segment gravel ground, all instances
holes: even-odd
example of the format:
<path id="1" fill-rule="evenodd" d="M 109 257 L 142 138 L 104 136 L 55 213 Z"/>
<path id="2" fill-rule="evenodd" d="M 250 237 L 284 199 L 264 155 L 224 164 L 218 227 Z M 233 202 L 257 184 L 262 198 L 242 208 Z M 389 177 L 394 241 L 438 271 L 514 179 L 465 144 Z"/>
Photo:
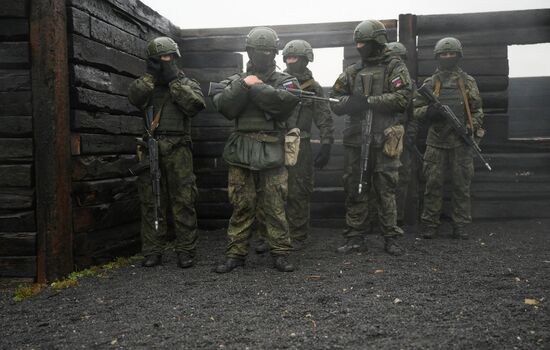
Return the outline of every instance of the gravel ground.
<path id="1" fill-rule="evenodd" d="M 174 254 L 168 253 L 163 266 L 147 269 L 136 266 L 127 266 L 110 273 L 108 279 L 84 277 L 79 285 L 57 293 L 49 289 L 37 296 L 18 303 L 11 300 L 12 295 L 5 292 L 0 295 L 1 316 L 0 345 L 2 349 L 67 349 L 88 348 L 127 349 L 171 348 L 188 349 L 515 349 L 550 349 L 550 220 L 485 222 L 472 225 L 473 237 L 468 241 L 450 240 L 448 229 L 435 240 L 423 240 L 410 233 L 401 240 L 408 253 L 398 258 L 384 254 L 382 237 L 367 236 L 369 251 L 339 256 L 333 250 L 342 240 L 338 230 L 314 229 L 307 249 L 293 255 L 292 259 L 298 268 L 295 273 L 280 273 L 271 268 L 269 255 L 257 255 L 251 251 L 245 266 L 225 276 L 210 272 L 223 258 L 225 239 L 223 231 L 203 232 L 196 267 L 187 270 L 177 269 Z M 538 305 L 527 305 L 524 299 L 534 299 Z"/>

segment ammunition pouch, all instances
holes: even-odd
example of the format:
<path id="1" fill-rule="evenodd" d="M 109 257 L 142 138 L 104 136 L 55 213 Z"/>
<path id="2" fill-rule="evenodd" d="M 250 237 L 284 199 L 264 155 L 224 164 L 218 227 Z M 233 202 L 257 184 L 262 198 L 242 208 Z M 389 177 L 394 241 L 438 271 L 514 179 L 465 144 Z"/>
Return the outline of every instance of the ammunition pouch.
<path id="1" fill-rule="evenodd" d="M 390 127 L 389 127 L 384 130 L 385 141 L 383 147 L 383 153 L 387 156 L 391 158 L 399 158 L 403 150 L 403 140 L 405 131 L 403 125 L 395 125 Z"/>
<path id="2" fill-rule="evenodd" d="M 298 159 L 300 144 L 300 129 L 296 128 L 293 128 L 286 134 L 285 139 L 285 166 L 294 166 Z"/>

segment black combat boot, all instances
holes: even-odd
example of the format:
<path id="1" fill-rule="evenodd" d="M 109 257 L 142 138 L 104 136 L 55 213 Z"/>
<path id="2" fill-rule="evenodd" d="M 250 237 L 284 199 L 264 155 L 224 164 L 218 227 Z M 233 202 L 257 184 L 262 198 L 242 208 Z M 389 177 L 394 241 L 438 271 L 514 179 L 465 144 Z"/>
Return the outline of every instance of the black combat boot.
<path id="1" fill-rule="evenodd" d="M 255 252 L 258 254 L 262 254 L 268 252 L 270 247 L 266 241 L 267 240 L 259 240 L 255 248 Z"/>
<path id="2" fill-rule="evenodd" d="M 188 268 L 193 266 L 194 262 L 193 257 L 187 252 L 179 252 L 177 256 L 177 266 L 181 268 Z"/>
<path id="3" fill-rule="evenodd" d="M 456 239 L 460 239 L 465 240 L 469 239 L 469 235 L 468 234 L 465 230 L 463 226 L 454 226 L 453 229 L 452 238 Z"/>
<path id="4" fill-rule="evenodd" d="M 152 267 L 163 264 L 162 263 L 162 258 L 160 254 L 154 254 L 150 255 L 147 255 L 142 262 L 142 266 L 145 267 Z"/>
<path id="5" fill-rule="evenodd" d="M 216 267 L 215 270 L 216 273 L 226 273 L 230 272 L 237 267 L 242 266 L 244 266 L 244 260 L 242 259 L 229 257 L 221 264 Z"/>
<path id="6" fill-rule="evenodd" d="M 399 256 L 403 254 L 404 250 L 397 244 L 396 239 L 395 237 L 386 237 L 385 240 L 385 251 L 389 254 L 395 256 Z"/>
<path id="7" fill-rule="evenodd" d="M 357 251 L 364 249 L 364 244 L 363 237 L 361 236 L 354 236 L 352 237 L 347 239 L 344 245 L 341 246 L 336 249 L 336 252 L 344 254 Z"/>
<path id="8" fill-rule="evenodd" d="M 423 226 L 421 233 L 422 238 L 426 239 L 430 239 L 434 238 L 437 234 L 437 228 L 432 226 Z"/>
<path id="9" fill-rule="evenodd" d="M 286 256 L 274 256 L 273 259 L 274 266 L 278 271 L 283 272 L 290 272 L 294 271 L 294 266 L 287 260 Z"/>

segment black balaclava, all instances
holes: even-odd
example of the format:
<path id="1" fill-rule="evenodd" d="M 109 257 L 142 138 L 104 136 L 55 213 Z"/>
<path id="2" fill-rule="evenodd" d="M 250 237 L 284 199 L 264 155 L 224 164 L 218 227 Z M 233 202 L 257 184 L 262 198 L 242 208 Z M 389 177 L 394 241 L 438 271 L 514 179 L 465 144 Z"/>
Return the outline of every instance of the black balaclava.
<path id="1" fill-rule="evenodd" d="M 265 54 L 264 52 L 251 48 L 250 47 L 247 51 L 250 60 L 255 70 L 259 72 L 265 72 L 274 66 L 274 60 L 276 54 L 274 50 L 271 50 L 269 54 Z"/>
<path id="2" fill-rule="evenodd" d="M 360 48 L 357 48 L 358 51 L 361 57 L 362 61 L 366 61 L 369 59 L 378 55 L 380 50 L 380 45 L 374 41 L 373 40 L 369 40 L 369 41 L 364 42 L 364 46 Z"/>
<path id="3" fill-rule="evenodd" d="M 460 58 L 458 53 L 456 57 L 444 58 L 440 56 L 439 54 L 437 58 L 439 67 L 442 70 L 446 70 L 448 71 L 456 69 L 460 60 Z"/>
<path id="4" fill-rule="evenodd" d="M 309 62 L 307 58 L 302 56 L 298 56 L 298 60 L 294 63 L 286 63 L 288 73 L 292 75 L 297 74 L 304 73 Z"/>

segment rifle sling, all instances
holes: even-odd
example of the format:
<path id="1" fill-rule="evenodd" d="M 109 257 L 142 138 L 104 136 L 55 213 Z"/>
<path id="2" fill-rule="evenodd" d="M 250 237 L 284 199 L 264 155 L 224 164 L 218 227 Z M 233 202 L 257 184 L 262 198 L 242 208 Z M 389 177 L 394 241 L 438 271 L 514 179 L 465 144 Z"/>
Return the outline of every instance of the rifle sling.
<path id="1" fill-rule="evenodd" d="M 314 79 L 310 79 L 306 81 L 302 84 L 300 84 L 300 88 L 301 90 L 305 90 L 314 84 L 315 80 Z"/>
<path id="2" fill-rule="evenodd" d="M 161 114 L 162 116 L 162 111 L 164 106 L 168 100 L 170 96 L 170 92 L 168 91 L 165 96 L 163 100 L 159 110 L 156 114 L 151 124 L 150 129 L 150 133 L 153 134 L 157 128 L 160 122 Z"/>
<path id="3" fill-rule="evenodd" d="M 458 82 L 459 88 L 461 92 L 463 99 L 468 119 L 468 126 L 472 132 L 474 131 L 473 124 L 473 120 L 469 103 L 465 87 L 464 81 L 462 77 L 459 77 Z"/>

